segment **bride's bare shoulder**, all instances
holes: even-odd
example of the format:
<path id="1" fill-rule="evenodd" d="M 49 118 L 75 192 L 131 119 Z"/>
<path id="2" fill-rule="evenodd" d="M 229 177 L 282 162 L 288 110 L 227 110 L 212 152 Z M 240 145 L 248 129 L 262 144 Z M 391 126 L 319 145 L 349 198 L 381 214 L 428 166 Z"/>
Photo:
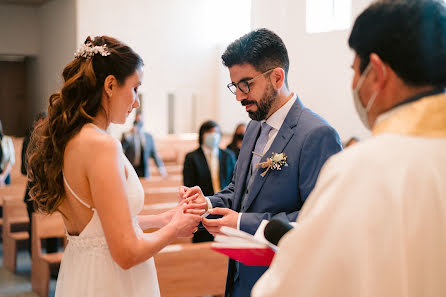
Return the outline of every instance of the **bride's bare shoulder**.
<path id="1" fill-rule="evenodd" d="M 91 124 L 86 124 L 74 138 L 69 142 L 67 146 L 67 150 L 75 150 L 89 156 L 93 157 L 98 154 L 116 154 L 122 151 L 122 147 L 120 142 L 116 139 L 102 130 Z"/>

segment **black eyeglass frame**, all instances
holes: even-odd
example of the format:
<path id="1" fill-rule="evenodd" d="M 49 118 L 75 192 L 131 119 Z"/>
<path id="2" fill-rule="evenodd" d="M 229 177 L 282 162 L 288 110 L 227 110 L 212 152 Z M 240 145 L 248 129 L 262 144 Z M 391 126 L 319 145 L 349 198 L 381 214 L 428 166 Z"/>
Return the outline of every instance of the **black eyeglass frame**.
<path id="1" fill-rule="evenodd" d="M 236 95 L 237 87 L 242 93 L 247 94 L 250 92 L 250 84 L 256 80 L 260 77 L 265 75 L 273 71 L 276 68 L 272 68 L 264 72 L 249 80 L 245 81 L 243 81 L 243 80 L 237 83 L 234 83 L 232 82 L 227 85 L 227 87 L 230 91 L 232 93 L 235 95 Z M 247 91 L 242 88 L 241 85 L 242 84 L 246 87 Z M 236 88 L 232 89 L 230 89 L 234 87 Z"/>

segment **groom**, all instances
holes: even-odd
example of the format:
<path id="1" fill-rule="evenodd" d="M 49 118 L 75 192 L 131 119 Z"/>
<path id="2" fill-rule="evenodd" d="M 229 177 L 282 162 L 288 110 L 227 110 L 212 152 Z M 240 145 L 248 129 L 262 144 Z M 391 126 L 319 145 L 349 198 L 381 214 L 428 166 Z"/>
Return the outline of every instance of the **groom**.
<path id="1" fill-rule="evenodd" d="M 280 37 L 265 28 L 251 32 L 230 44 L 222 56 L 223 64 L 229 68 L 231 82 L 228 87 L 249 114 L 252 120 L 247 128 L 232 181 L 226 188 L 210 197 L 204 197 L 199 187 L 186 188 L 183 199 L 199 193 L 199 202 L 208 201 L 208 213 L 215 215 L 222 215 L 221 219 L 203 219 L 203 224 L 210 233 L 217 235 L 221 226 L 227 226 L 254 234 L 263 219 L 281 218 L 290 221 L 295 221 L 304 202 L 312 190 L 322 166 L 329 157 L 341 150 L 341 144 L 337 132 L 319 116 L 303 106 L 296 94 L 290 92 L 287 80 L 289 61 L 286 47 Z M 260 276 L 266 271 L 267 267 L 247 266 L 230 259 L 225 296 L 250 296 L 251 289 Z M 275 154 L 285 153 L 287 166 L 283 165 L 279 170 L 264 168 L 258 168 L 257 164 L 264 162 Z"/>

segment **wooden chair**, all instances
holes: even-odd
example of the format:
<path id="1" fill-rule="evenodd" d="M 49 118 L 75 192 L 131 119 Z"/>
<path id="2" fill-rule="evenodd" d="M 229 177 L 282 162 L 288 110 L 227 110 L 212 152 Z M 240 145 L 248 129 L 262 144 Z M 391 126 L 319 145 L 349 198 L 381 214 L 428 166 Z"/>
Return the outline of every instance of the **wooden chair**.
<path id="1" fill-rule="evenodd" d="M 16 273 L 18 245 L 29 240 L 29 235 L 28 231 L 14 232 L 12 226 L 19 225 L 25 226 L 25 229 L 28 230 L 29 219 L 25 203 L 18 199 L 11 197 L 4 197 L 3 202 L 3 224 L 4 222 L 3 231 L 3 264 L 5 268 L 14 273 Z"/>
<path id="2" fill-rule="evenodd" d="M 23 199 L 25 191 L 26 185 L 26 183 L 13 183 L 15 184 L 0 186 L 0 208 L 4 209 L 3 208 L 3 199 L 6 197 L 11 197 L 19 199 L 17 200 Z M 1 215 L 0 216 L 0 230 L 2 229 L 3 223 L 3 219 Z"/>
<path id="3" fill-rule="evenodd" d="M 63 253 L 64 252 L 50 253 L 42 253 L 41 240 L 47 238 L 65 237 L 65 228 L 61 214 L 57 213 L 50 215 L 45 215 L 38 213 L 33 213 L 32 224 L 32 265 L 31 278 L 32 290 L 41 297 L 48 297 L 50 277 L 50 267 L 56 265 L 60 265 Z"/>
<path id="4" fill-rule="evenodd" d="M 173 245 L 169 246 L 164 249 L 154 257 L 161 292 L 161 296 L 166 297 L 185 297 L 213 295 L 224 295 L 228 261 L 227 257 L 210 249 L 211 243 L 206 242 L 204 243 Z"/>

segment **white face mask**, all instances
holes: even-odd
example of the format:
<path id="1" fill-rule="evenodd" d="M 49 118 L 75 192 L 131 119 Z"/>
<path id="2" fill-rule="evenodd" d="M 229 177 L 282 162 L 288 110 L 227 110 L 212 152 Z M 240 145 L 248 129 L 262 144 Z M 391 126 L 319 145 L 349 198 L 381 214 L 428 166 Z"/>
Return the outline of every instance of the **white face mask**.
<path id="1" fill-rule="evenodd" d="M 353 95 L 355 107 L 358 115 L 360 119 L 366 128 L 370 130 L 371 128 L 368 119 L 368 113 L 370 110 L 379 92 L 377 91 L 373 93 L 369 101 L 368 102 L 366 107 L 363 106 L 360 98 L 359 91 L 371 68 L 371 64 L 369 63 L 357 83 L 356 87 L 351 91 L 353 91 Z"/>
<path id="2" fill-rule="evenodd" d="M 204 138 L 204 145 L 210 149 L 213 149 L 219 146 L 221 138 L 220 134 L 215 132 L 211 133 L 207 133 Z"/>

